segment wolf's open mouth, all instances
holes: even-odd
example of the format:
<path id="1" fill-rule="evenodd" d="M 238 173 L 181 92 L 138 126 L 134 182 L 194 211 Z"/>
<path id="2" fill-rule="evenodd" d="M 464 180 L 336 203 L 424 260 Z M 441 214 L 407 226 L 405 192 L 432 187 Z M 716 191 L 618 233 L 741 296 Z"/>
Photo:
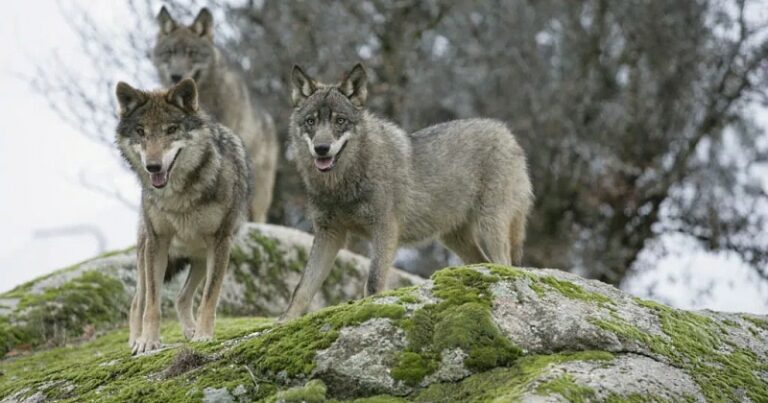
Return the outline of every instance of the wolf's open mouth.
<path id="1" fill-rule="evenodd" d="M 334 156 L 330 157 L 323 157 L 315 158 L 314 161 L 316 168 L 322 172 L 326 172 L 331 170 L 335 165 L 342 152 L 346 146 L 347 142 L 345 142 Z"/>
<path id="2" fill-rule="evenodd" d="M 160 189 L 166 186 L 170 177 L 170 173 L 181 150 L 180 148 L 174 156 L 174 157 L 167 170 L 161 172 L 155 173 L 150 173 L 150 179 L 152 183 L 153 187 Z"/>
<path id="3" fill-rule="evenodd" d="M 324 172 L 329 170 L 333 168 L 335 162 L 333 157 L 327 157 L 323 158 L 318 158 L 314 159 L 315 165 L 319 170 Z"/>

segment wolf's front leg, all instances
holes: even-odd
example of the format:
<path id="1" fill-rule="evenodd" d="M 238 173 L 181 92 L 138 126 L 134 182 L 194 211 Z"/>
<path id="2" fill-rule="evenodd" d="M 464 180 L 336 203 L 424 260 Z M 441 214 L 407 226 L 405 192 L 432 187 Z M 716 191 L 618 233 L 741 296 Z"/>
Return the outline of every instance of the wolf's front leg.
<path id="1" fill-rule="evenodd" d="M 397 249 L 399 236 L 398 225 L 393 219 L 392 221 L 382 223 L 375 228 L 373 232 L 372 243 L 372 256 L 367 283 L 365 290 L 365 296 L 373 295 L 382 291 L 385 286 L 389 268 L 392 264 Z"/>
<path id="2" fill-rule="evenodd" d="M 216 311 L 219 298 L 224 279 L 229 263 L 229 258 L 232 242 L 232 238 L 229 236 L 223 238 L 213 240 L 208 249 L 207 261 L 206 280 L 203 291 L 202 299 L 198 310 L 197 323 L 194 336 L 191 341 L 208 341 L 213 340 Z"/>
<path id="3" fill-rule="evenodd" d="M 280 322 L 301 316 L 308 309 L 312 299 L 323 283 L 332 269 L 334 259 L 346 240 L 346 231 L 342 230 L 317 229 L 311 250 L 307 265 L 298 284 L 293 293 L 288 308 L 280 318 Z"/>
<path id="4" fill-rule="evenodd" d="M 160 339 L 161 297 L 161 289 L 168 261 L 168 250 L 170 243 L 170 237 L 147 234 L 147 238 L 145 250 L 145 307 L 143 315 L 141 336 L 135 342 L 131 352 L 135 355 L 157 349 L 161 347 Z"/>
<path id="5" fill-rule="evenodd" d="M 142 330 L 142 320 L 145 307 L 146 285 L 145 266 L 145 247 L 146 237 L 143 229 L 140 229 L 137 244 L 137 255 L 136 268 L 137 272 L 136 289 L 134 297 L 131 304 L 129 318 L 129 327 L 130 331 L 129 342 L 129 346 L 133 348 L 137 339 L 141 336 Z"/>

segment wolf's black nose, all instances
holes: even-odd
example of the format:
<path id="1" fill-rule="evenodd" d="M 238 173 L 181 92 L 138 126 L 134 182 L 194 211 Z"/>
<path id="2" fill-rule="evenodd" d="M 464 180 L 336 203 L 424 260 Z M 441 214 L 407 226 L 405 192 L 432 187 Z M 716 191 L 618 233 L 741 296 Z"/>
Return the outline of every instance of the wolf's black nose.
<path id="1" fill-rule="evenodd" d="M 319 156 L 323 156 L 325 155 L 329 152 L 330 148 L 330 144 L 318 144 L 314 146 L 315 153 L 316 152 Z"/>
<path id="2" fill-rule="evenodd" d="M 160 172 L 162 167 L 161 164 L 147 164 L 146 166 L 146 170 L 151 173 L 156 173 Z"/>
<path id="3" fill-rule="evenodd" d="M 182 75 L 174 74 L 171 75 L 171 81 L 172 79 L 173 83 L 177 83 L 182 80 Z"/>

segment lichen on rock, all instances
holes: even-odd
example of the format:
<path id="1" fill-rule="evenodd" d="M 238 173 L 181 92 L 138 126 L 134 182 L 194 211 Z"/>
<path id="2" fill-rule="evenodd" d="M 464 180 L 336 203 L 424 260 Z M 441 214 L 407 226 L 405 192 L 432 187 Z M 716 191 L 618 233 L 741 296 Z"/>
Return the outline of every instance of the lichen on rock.
<path id="1" fill-rule="evenodd" d="M 162 331 L 167 348 L 154 353 L 132 358 L 126 346 L 126 329 L 113 330 L 91 340 L 71 346 L 42 350 L 0 361 L 0 399 L 15 401 L 31 397 L 47 400 L 109 401 L 162 400 L 204 401 L 213 398 L 230 401 L 353 401 L 357 402 L 450 401 L 610 401 L 768 401 L 768 336 L 764 316 L 682 311 L 632 297 L 610 286 L 554 270 L 533 270 L 491 265 L 476 265 L 444 269 L 422 284 L 324 308 L 283 324 L 267 319 L 221 317 L 217 323 L 217 340 L 207 343 L 186 343 L 176 322 L 166 321 Z"/>

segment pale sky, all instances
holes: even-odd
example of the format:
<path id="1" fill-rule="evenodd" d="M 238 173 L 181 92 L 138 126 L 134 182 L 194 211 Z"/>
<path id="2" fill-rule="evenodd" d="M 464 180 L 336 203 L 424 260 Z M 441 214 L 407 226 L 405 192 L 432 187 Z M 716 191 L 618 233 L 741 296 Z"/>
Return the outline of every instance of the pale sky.
<path id="1" fill-rule="evenodd" d="M 138 199 L 138 186 L 109 150 L 87 139 L 65 123 L 50 107 L 43 96 L 32 91 L 24 77 L 33 74 L 35 65 L 52 63 L 54 50 L 75 70 L 96 74 L 78 50 L 78 39 L 64 21 L 57 1 L 6 2 L 0 15 L 0 121 L 2 125 L 0 142 L 0 292 L 8 290 L 23 282 L 93 256 L 98 250 L 97 240 L 88 234 L 59 237 L 36 237 L 35 232 L 73 226 L 93 226 L 104 234 L 107 250 L 127 247 L 134 243 L 137 213 L 114 199 L 83 188 L 79 179 L 83 174 L 91 181 L 118 188 L 130 198 Z M 768 313 L 768 285 L 760 283 L 737 258 L 693 252 L 689 244 L 679 239 L 669 239 L 666 244 L 678 253 L 665 259 L 655 269 L 641 274 L 632 279 L 625 288 L 636 295 L 647 298 L 649 284 L 657 284 L 654 297 L 682 308 Z M 85 2 L 98 22 L 113 24 L 123 18 L 119 12 L 122 2 Z M 710 293 L 693 298 L 692 292 L 709 287 Z M 112 134 L 114 127 L 104 127 L 105 132 Z"/>

